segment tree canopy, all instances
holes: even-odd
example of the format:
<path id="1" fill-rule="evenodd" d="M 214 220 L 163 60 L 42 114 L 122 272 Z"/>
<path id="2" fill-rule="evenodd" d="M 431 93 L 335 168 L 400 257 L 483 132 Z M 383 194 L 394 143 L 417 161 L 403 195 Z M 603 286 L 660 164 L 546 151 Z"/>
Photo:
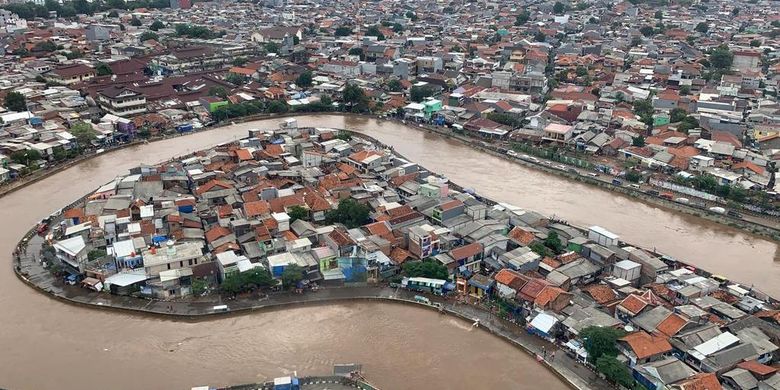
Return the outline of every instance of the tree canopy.
<path id="1" fill-rule="evenodd" d="M 303 220 L 307 220 L 309 217 L 309 213 L 307 209 L 303 207 L 298 205 L 294 205 L 288 210 L 288 214 L 290 218 L 291 223 L 299 219 Z"/>
<path id="2" fill-rule="evenodd" d="M 340 201 L 336 209 L 329 211 L 326 216 L 327 220 L 332 223 L 335 222 L 344 224 L 348 228 L 355 228 L 361 226 L 367 222 L 369 217 L 369 207 L 358 202 L 352 199 L 345 199 Z"/>
<path id="3" fill-rule="evenodd" d="M 282 283 L 285 288 L 292 288 L 296 286 L 299 281 L 303 280 L 304 274 L 303 268 L 296 264 L 288 264 L 285 268 L 281 276 Z"/>
<path id="4" fill-rule="evenodd" d="M 232 294 L 237 294 L 246 291 L 254 290 L 260 288 L 272 286 L 275 282 L 267 270 L 259 267 L 248 271 L 240 273 L 238 272 L 227 275 L 221 284 L 220 289 L 224 292 Z"/>
<path id="5" fill-rule="evenodd" d="M 422 102 L 426 98 L 434 95 L 435 91 L 431 85 L 426 84 L 422 86 L 413 86 L 410 91 L 410 99 L 415 102 Z"/>
<path id="6" fill-rule="evenodd" d="M 342 26 L 335 29 L 335 36 L 348 36 L 352 34 L 352 29 L 348 27 Z"/>
<path id="7" fill-rule="evenodd" d="M 564 13 L 566 8 L 564 4 L 558 1 L 554 2 L 553 11 L 555 14 L 559 14 L 559 15 Z"/>
<path id="8" fill-rule="evenodd" d="M 158 34 L 152 31 L 146 31 L 141 34 L 139 38 L 141 42 L 143 42 L 149 40 L 159 40 Z"/>
<path id="9" fill-rule="evenodd" d="M 343 90 L 342 99 L 345 105 L 349 106 L 351 111 L 356 112 L 363 112 L 368 111 L 368 99 L 363 90 L 358 85 L 349 83 Z"/>
<path id="10" fill-rule="evenodd" d="M 593 363 L 597 362 L 599 358 L 605 355 L 610 356 L 616 356 L 618 352 L 616 341 L 624 335 L 624 331 L 609 327 L 600 327 L 592 326 L 584 329 L 580 332 L 580 336 L 584 341 L 584 346 L 588 354 L 588 359 Z"/>
<path id="11" fill-rule="evenodd" d="M 7 94 L 5 98 L 4 107 L 9 110 L 19 112 L 27 111 L 26 99 L 24 95 L 16 91 L 12 91 Z"/>
<path id="12" fill-rule="evenodd" d="M 312 86 L 313 76 L 312 72 L 310 71 L 306 71 L 302 73 L 297 77 L 296 84 L 297 86 L 303 88 L 308 88 Z"/>
<path id="13" fill-rule="evenodd" d="M 626 388 L 632 388 L 634 385 L 634 380 L 626 365 L 617 360 L 615 356 L 609 355 L 599 357 L 596 361 L 596 369 L 603 374 L 610 380 Z"/>
<path id="14" fill-rule="evenodd" d="M 149 29 L 153 31 L 157 31 L 165 27 L 165 25 L 162 21 L 158 20 L 156 20 L 150 25 Z"/>
<path id="15" fill-rule="evenodd" d="M 709 57 L 709 61 L 712 67 L 718 70 L 729 70 L 733 62 L 734 55 L 724 44 L 713 50 Z"/>
<path id="16" fill-rule="evenodd" d="M 530 20 L 531 14 L 526 10 L 522 10 L 516 17 L 515 23 L 513 23 L 517 26 L 521 26 L 525 24 Z"/>
<path id="17" fill-rule="evenodd" d="M 70 127 L 69 132 L 73 135 L 80 146 L 89 146 L 93 140 L 97 139 L 97 131 L 95 131 L 91 124 L 86 122 L 79 122 L 74 124 Z"/>
<path id="18" fill-rule="evenodd" d="M 98 76 L 104 76 L 113 74 L 113 72 L 109 65 L 101 62 L 96 65 L 95 69 Z"/>
<path id="19" fill-rule="evenodd" d="M 41 159 L 41 154 L 36 150 L 30 149 L 25 150 L 21 150 L 11 153 L 10 158 L 13 162 L 20 164 L 27 165 Z"/>
<path id="20" fill-rule="evenodd" d="M 448 279 L 448 272 L 447 267 L 437 261 L 429 260 L 421 261 L 411 261 L 403 263 L 403 269 L 406 275 L 410 277 L 424 277 L 438 279 Z"/>

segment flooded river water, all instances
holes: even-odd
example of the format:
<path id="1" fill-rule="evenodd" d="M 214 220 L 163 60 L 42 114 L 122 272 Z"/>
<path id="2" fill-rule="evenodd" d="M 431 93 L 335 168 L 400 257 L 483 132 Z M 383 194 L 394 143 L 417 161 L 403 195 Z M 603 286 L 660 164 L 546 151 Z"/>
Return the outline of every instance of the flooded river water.
<path id="1" fill-rule="evenodd" d="M 564 389 L 562 382 L 513 347 L 485 332 L 469 330 L 467 324 L 413 307 L 387 304 L 359 303 L 299 308 L 192 323 L 74 307 L 49 298 L 22 284 L 13 274 L 9 261 L 0 271 L 0 386 L 12 389 L 109 388 L 183 389 L 198 384 L 234 384 L 261 380 L 295 370 L 302 374 L 326 374 L 334 362 L 362 362 L 369 378 L 384 389 L 413 389 L 441 382 L 440 388 L 463 389 L 477 388 Z M 453 142 L 393 123 L 363 118 L 332 116 L 300 116 L 299 125 L 342 128 L 362 131 L 397 149 L 400 153 L 464 186 L 475 188 L 480 194 L 582 224 L 597 223 L 620 234 L 624 240 L 653 248 L 730 277 L 751 282 L 773 294 L 780 292 L 776 244 L 719 225 L 640 203 L 619 195 L 524 168 Z M 121 150 L 95 158 L 1 198 L 0 253 L 10 254 L 17 240 L 38 220 L 140 163 L 153 163 L 245 136 L 248 128 L 275 128 L 279 119 L 237 125 Z"/>

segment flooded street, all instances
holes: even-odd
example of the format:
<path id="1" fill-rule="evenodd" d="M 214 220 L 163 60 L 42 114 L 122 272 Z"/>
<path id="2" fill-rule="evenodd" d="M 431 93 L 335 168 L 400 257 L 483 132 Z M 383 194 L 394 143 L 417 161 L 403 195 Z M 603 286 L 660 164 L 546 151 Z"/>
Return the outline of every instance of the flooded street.
<path id="1" fill-rule="evenodd" d="M 296 370 L 302 375 L 328 373 L 333 362 L 361 362 L 369 379 L 384 389 L 412 389 L 439 383 L 441 388 L 565 389 L 564 385 L 548 371 L 539 369 L 537 363 L 507 343 L 484 332 L 469 329 L 467 324 L 413 307 L 388 304 L 355 303 L 291 309 L 191 323 L 75 307 L 55 301 L 22 284 L 13 274 L 9 258 L 0 270 L 0 386 L 12 389 L 98 388 L 125 389 L 183 389 L 200 384 L 235 384 L 262 380 Z M 622 196 L 511 164 L 454 142 L 388 122 L 379 123 L 371 119 L 334 116 L 301 116 L 298 123 L 303 126 L 333 127 L 364 131 L 411 159 L 483 195 L 562 218 L 577 224 L 598 224 L 619 233 L 624 240 L 653 248 L 710 270 L 746 282 L 752 282 L 766 291 L 780 296 L 780 268 L 777 262 L 777 245 L 704 220 L 664 210 Z M 150 164 L 245 136 L 248 128 L 275 128 L 281 119 L 243 124 L 121 150 L 86 162 L 1 198 L 3 217 L 0 251 L 9 257 L 18 239 L 40 219 L 140 163 Z"/>

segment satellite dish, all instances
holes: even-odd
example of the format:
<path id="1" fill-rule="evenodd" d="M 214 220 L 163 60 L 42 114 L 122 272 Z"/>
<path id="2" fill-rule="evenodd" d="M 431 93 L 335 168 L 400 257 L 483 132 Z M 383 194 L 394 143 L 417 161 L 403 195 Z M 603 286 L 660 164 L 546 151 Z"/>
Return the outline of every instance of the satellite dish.
<path id="1" fill-rule="evenodd" d="M 627 332 L 633 332 L 634 330 L 633 326 L 629 325 L 625 325 L 627 326 L 624 326 L 624 330 Z"/>

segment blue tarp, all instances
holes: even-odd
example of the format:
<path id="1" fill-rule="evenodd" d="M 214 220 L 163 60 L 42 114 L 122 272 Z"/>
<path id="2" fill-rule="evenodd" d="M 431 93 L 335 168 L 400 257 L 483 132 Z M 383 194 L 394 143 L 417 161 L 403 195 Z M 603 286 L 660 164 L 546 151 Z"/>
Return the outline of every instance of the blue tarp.
<path id="1" fill-rule="evenodd" d="M 162 235 L 152 236 L 152 242 L 155 243 L 159 243 L 167 241 L 167 236 Z"/>

